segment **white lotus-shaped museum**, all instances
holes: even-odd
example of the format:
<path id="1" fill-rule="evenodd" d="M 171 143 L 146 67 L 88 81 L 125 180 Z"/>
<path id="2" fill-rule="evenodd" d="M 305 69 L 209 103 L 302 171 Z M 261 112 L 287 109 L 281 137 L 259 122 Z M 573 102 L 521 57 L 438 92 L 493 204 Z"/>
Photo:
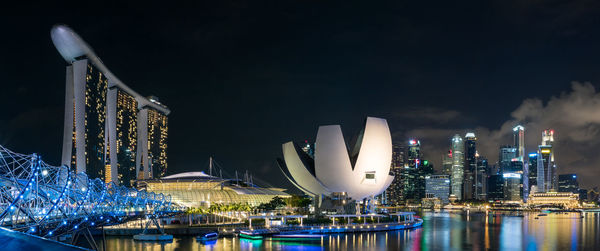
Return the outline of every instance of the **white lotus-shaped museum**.
<path id="1" fill-rule="evenodd" d="M 332 193 L 341 194 L 346 193 L 346 196 L 353 200 L 361 200 L 368 197 L 380 194 L 390 185 L 395 176 L 389 175 L 392 154 L 392 145 L 390 132 L 386 119 L 367 117 L 364 128 L 358 136 L 355 144 L 348 149 L 339 125 L 319 126 L 314 151 L 314 160 L 294 142 L 287 142 L 282 145 L 284 158 L 279 164 L 284 174 L 294 185 L 307 194 L 314 196 L 332 196 Z"/>

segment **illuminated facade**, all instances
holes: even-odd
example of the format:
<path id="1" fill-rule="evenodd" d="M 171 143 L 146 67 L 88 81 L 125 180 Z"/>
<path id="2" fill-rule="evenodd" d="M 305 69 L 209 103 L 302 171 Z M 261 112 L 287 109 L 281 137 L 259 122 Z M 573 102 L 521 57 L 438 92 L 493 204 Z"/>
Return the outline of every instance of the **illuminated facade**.
<path id="1" fill-rule="evenodd" d="M 488 160 L 485 158 L 477 156 L 477 166 L 475 178 L 476 178 L 475 183 L 475 196 L 474 198 L 478 200 L 486 200 L 487 198 L 487 193 L 488 169 L 489 171 L 488 164 Z"/>
<path id="2" fill-rule="evenodd" d="M 503 175 L 495 174 L 494 175 L 490 175 L 488 178 L 488 188 L 487 197 L 489 201 L 493 201 L 504 200 L 504 180 Z"/>
<path id="3" fill-rule="evenodd" d="M 577 180 L 577 175 L 575 174 L 563 174 L 558 176 L 558 192 L 564 192 L 579 193 L 579 184 Z"/>
<path id="4" fill-rule="evenodd" d="M 452 165 L 451 188 L 451 194 L 455 195 L 459 200 L 464 200 L 462 189 L 463 191 L 464 165 L 464 145 L 462 137 L 457 134 L 452 139 Z"/>
<path id="5" fill-rule="evenodd" d="M 511 162 L 516 160 L 517 156 L 517 149 L 509 145 L 505 145 L 507 146 L 501 146 L 499 152 L 499 161 L 498 159 L 499 165 L 499 169 L 501 173 L 507 172 L 511 172 L 509 170 L 511 166 Z"/>
<path id="6" fill-rule="evenodd" d="M 392 157 L 392 148 L 391 135 L 386 119 L 367 117 L 363 128 L 355 144 L 348 149 L 339 125 L 332 125 L 320 126 L 317 133 L 315 148 L 315 159 L 311 158 L 295 142 L 287 142 L 282 145 L 284 160 L 279 161 L 280 168 L 289 181 L 305 193 L 319 199 L 325 196 L 332 198 L 340 198 L 344 201 L 359 201 L 366 199 L 373 202 L 375 196 L 384 192 L 390 185 L 395 178 L 389 174 Z"/>
<path id="7" fill-rule="evenodd" d="M 76 33 L 66 26 L 54 26 L 51 32 L 52 41 L 61 55 L 69 64 L 66 71 L 65 115 L 62 158 L 62 164 L 69 166 L 78 173 L 84 172 L 91 178 L 99 178 L 108 183 L 112 181 L 123 185 L 132 186 L 136 176 L 140 178 L 155 178 L 164 175 L 167 165 L 167 116 L 171 111 L 155 99 L 147 99 L 131 89 L 110 72 L 93 51 Z M 140 130 L 140 116 L 145 115 L 145 125 L 148 130 Z M 151 175 L 150 168 L 155 165 L 156 174 Z M 136 167 L 142 167 L 143 173 L 139 175 Z M 143 154 L 150 157 L 144 159 L 138 157 Z"/>
<path id="8" fill-rule="evenodd" d="M 86 172 L 90 178 L 104 178 L 104 174 L 106 146 L 106 133 L 107 117 L 106 104 L 108 80 L 104 74 L 88 59 L 81 59 L 67 66 L 67 83 L 65 104 L 65 120 L 62 163 L 71 167 L 79 173 Z"/>
<path id="9" fill-rule="evenodd" d="M 433 175 L 425 177 L 426 189 L 425 187 L 426 193 L 426 197 L 432 197 L 439 198 L 443 203 L 447 204 L 449 202 L 450 180 L 449 175 Z"/>
<path id="10" fill-rule="evenodd" d="M 392 157 L 392 161 L 390 169 L 390 173 L 395 177 L 401 177 L 404 168 L 405 162 L 405 149 L 404 145 L 398 144 L 394 144 L 393 147 Z M 395 178 L 385 192 L 386 202 L 385 204 L 394 205 L 400 204 L 403 200 L 403 186 L 402 179 L 398 178 Z"/>
<path id="11" fill-rule="evenodd" d="M 463 186 L 463 199 L 472 199 L 477 198 L 475 186 L 476 188 L 477 165 L 477 158 L 476 143 L 477 139 L 474 133 L 470 132 L 465 135 L 464 142 L 465 143 L 464 150 L 464 165 L 463 169 L 464 173 Z"/>
<path id="12" fill-rule="evenodd" d="M 400 175 L 397 179 L 401 181 L 402 196 L 401 197 L 402 200 L 409 200 L 417 202 L 425 197 L 425 176 L 432 173 L 430 164 L 422 159 L 420 141 L 416 139 L 412 139 L 408 141 L 407 163 L 401 170 Z"/>
<path id="13" fill-rule="evenodd" d="M 150 179 L 163 177 L 165 174 L 168 166 L 167 161 L 167 148 L 168 124 L 167 115 L 157 110 L 150 108 L 145 108 L 140 111 L 138 117 L 140 141 L 140 146 L 138 149 L 138 171 L 139 179 Z"/>
<path id="14" fill-rule="evenodd" d="M 522 162 L 524 161 L 525 151 L 524 131 L 524 127 L 520 125 L 518 125 L 513 128 L 513 138 L 514 146 L 516 149 L 516 158 L 520 160 Z"/>
<path id="15" fill-rule="evenodd" d="M 251 206 L 257 206 L 263 203 L 267 203 L 277 196 L 283 198 L 290 198 L 291 196 L 283 191 L 285 189 L 273 188 L 263 188 L 250 184 L 244 182 L 220 178 L 208 175 L 202 172 L 187 172 L 168 176 L 158 179 L 139 181 L 139 188 L 146 190 L 148 192 L 161 193 L 171 196 L 172 202 L 184 207 L 193 208 L 207 208 L 214 204 L 247 204 Z"/>
<path id="16" fill-rule="evenodd" d="M 138 103 L 134 96 L 117 87 L 109 88 L 109 104 L 108 102 L 110 120 L 115 122 L 110 124 L 109 137 L 109 146 L 114 146 L 109 148 L 111 156 L 116 156 L 116 158 L 110 158 L 111 171 L 110 180 L 114 180 L 115 176 L 119 183 L 129 186 L 133 186 L 136 179 L 136 159 L 138 140 L 137 123 Z"/>
<path id="17" fill-rule="evenodd" d="M 452 174 L 452 150 L 448 150 L 448 152 L 442 155 L 442 174 L 447 175 L 450 177 Z"/>
<path id="18" fill-rule="evenodd" d="M 579 196 L 580 195 L 568 192 L 564 193 L 558 192 L 549 192 L 545 193 L 531 193 L 526 204 L 530 207 L 561 207 L 567 209 L 577 208 L 580 207 L 579 200 Z"/>
<path id="19" fill-rule="evenodd" d="M 544 192 L 557 191 L 558 185 L 557 173 L 557 169 L 554 158 L 553 143 L 554 145 L 554 130 L 547 129 L 542 132 L 542 141 L 538 148 L 537 159 L 537 188 L 538 192 Z"/>

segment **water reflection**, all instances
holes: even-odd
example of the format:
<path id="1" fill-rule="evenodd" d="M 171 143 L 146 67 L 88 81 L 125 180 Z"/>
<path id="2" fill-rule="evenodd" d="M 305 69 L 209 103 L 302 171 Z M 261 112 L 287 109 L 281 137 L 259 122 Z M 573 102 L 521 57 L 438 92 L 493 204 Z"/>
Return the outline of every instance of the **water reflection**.
<path id="1" fill-rule="evenodd" d="M 126 237 L 107 237 L 107 250 L 323 250 L 327 249 L 344 250 L 348 249 L 359 250 L 484 250 L 488 249 L 511 250 L 600 250 L 600 213 L 586 213 L 584 219 L 575 213 L 554 213 L 536 218 L 537 214 L 527 214 L 523 217 L 507 216 L 491 213 L 471 213 L 425 212 L 423 216 L 424 222 L 422 228 L 401 231 L 369 233 L 364 234 L 332 235 L 324 238 L 319 242 L 294 242 L 263 240 L 252 240 L 233 238 L 222 238 L 217 241 L 204 243 L 198 242 L 192 237 L 177 238 L 171 243 L 136 242 Z"/>

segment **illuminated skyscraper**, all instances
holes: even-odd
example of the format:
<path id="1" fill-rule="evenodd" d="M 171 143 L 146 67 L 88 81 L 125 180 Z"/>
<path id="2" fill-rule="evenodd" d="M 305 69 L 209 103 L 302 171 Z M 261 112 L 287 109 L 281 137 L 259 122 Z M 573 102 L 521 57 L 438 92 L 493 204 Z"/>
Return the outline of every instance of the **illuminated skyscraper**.
<path id="1" fill-rule="evenodd" d="M 390 171 L 395 178 L 390 185 L 386 190 L 385 194 L 386 204 L 392 205 L 396 205 L 401 203 L 403 199 L 402 195 L 403 187 L 402 172 L 404 168 L 405 162 L 405 149 L 404 145 L 400 144 L 393 144 L 392 161 Z"/>
<path id="2" fill-rule="evenodd" d="M 506 170 L 510 168 L 511 164 L 512 161 L 516 160 L 516 148 L 512 147 L 513 146 L 505 145 L 507 146 L 502 146 L 500 147 L 498 164 L 499 164 L 499 172 L 504 173 L 505 171 Z"/>
<path id="3" fill-rule="evenodd" d="M 312 158 L 314 158 L 314 144 L 309 143 L 306 139 L 302 147 L 302 150 Z"/>
<path id="4" fill-rule="evenodd" d="M 111 73 L 88 45 L 74 32 L 66 26 L 54 26 L 51 32 L 52 41 L 61 55 L 68 63 L 66 75 L 65 115 L 62 158 L 62 163 L 74 169 L 79 173 L 84 172 L 91 178 L 99 178 L 107 182 L 117 182 L 131 187 L 136 177 L 145 178 L 157 178 L 164 174 L 167 166 L 166 146 L 167 132 L 167 116 L 170 111 L 155 98 L 148 99 L 138 94 L 127 86 Z M 150 175 L 151 164 L 156 167 L 157 174 Z M 137 173 L 136 166 L 141 166 L 145 168 L 141 175 Z M 145 160 L 139 157 L 146 156 Z"/>
<path id="5" fill-rule="evenodd" d="M 105 170 L 106 138 L 106 128 L 107 124 L 106 107 L 106 100 L 108 80 L 105 74 L 95 65 L 89 60 L 85 58 L 73 62 L 67 66 L 67 74 L 65 108 L 65 121 L 62 160 L 62 164 L 69 166 L 75 169 L 77 173 L 86 172 L 90 178 L 99 178 L 104 179 Z"/>
<path id="6" fill-rule="evenodd" d="M 548 192 L 557 190 L 558 183 L 556 169 L 557 169 L 555 164 L 553 148 L 554 138 L 554 130 L 547 129 L 542 132 L 542 141 L 538 148 L 537 159 L 537 186 L 538 192 Z"/>
<path id="7" fill-rule="evenodd" d="M 513 134 L 514 148 L 516 148 L 516 158 L 522 162 L 524 162 L 525 150 L 524 131 L 524 127 L 520 125 L 518 125 L 513 128 Z"/>
<path id="8" fill-rule="evenodd" d="M 448 152 L 442 155 L 442 174 L 444 175 L 448 175 L 448 177 L 450 177 L 452 173 L 452 150 L 448 150 Z"/>
<path id="9" fill-rule="evenodd" d="M 516 160 L 510 162 L 510 166 L 504 170 L 503 174 L 504 186 L 504 199 L 510 201 L 518 201 L 522 200 L 523 188 L 522 190 L 523 170 L 523 162 Z"/>
<path id="10" fill-rule="evenodd" d="M 477 169 L 477 165 L 476 138 L 474 133 L 470 132 L 465 135 L 464 143 L 464 165 L 463 169 L 464 173 L 463 186 L 463 199 L 471 199 L 475 198 L 475 192 Z"/>
<path id="11" fill-rule="evenodd" d="M 464 164 L 464 145 L 463 140 L 460 135 L 456 134 L 452 139 L 452 163 L 451 190 L 451 194 L 455 195 L 459 200 L 464 199 L 462 190 L 463 186 L 464 170 L 463 172 Z"/>
<path id="12" fill-rule="evenodd" d="M 425 187 L 427 197 L 435 197 L 440 199 L 444 203 L 448 203 L 449 192 L 450 188 L 450 180 L 448 175 L 429 175 L 425 177 L 426 189 Z"/>
<path id="13" fill-rule="evenodd" d="M 527 195 L 524 194 L 524 198 L 527 198 L 528 194 L 533 192 L 537 192 L 537 152 L 533 152 L 528 154 L 528 160 L 526 164 L 527 173 L 528 175 L 527 180 L 528 178 L 527 189 Z M 535 187 L 535 191 L 533 190 Z"/>
<path id="14" fill-rule="evenodd" d="M 420 170 L 422 167 L 422 163 L 420 148 L 420 141 L 414 139 L 410 139 L 408 143 L 407 158 L 407 162 L 404 168 L 401 169 L 401 174 L 400 178 L 402 182 L 402 200 L 419 200 L 424 197 L 424 176 L 422 181 L 421 179 Z"/>
<path id="15" fill-rule="evenodd" d="M 570 192 L 576 194 L 580 193 L 579 192 L 579 184 L 577 180 L 577 175 L 575 174 L 563 174 L 558 176 L 558 192 Z"/>
<path id="16" fill-rule="evenodd" d="M 488 176 L 488 190 L 487 195 L 489 200 L 495 201 L 504 199 L 504 180 L 503 175 L 497 174 L 493 175 Z"/>
<path id="17" fill-rule="evenodd" d="M 160 110 L 149 107 L 145 107 L 140 110 L 138 114 L 138 132 L 141 146 L 138 149 L 138 172 L 138 179 L 154 179 L 162 177 L 165 175 L 167 168 L 167 141 L 168 131 L 167 114 L 160 111 Z M 151 97 L 150 100 L 159 104 L 156 97 Z M 144 173 L 142 178 L 139 173 Z"/>
<path id="18" fill-rule="evenodd" d="M 109 155 L 117 158 L 110 158 L 111 174 L 107 176 L 106 182 L 114 181 L 131 187 L 136 179 L 136 170 L 137 138 L 137 121 L 138 103 L 134 96 L 124 90 L 114 86 L 108 90 L 107 106 L 109 121 L 113 122 L 108 125 L 108 132 L 109 136 L 108 142 L 110 146 L 115 146 L 109 148 Z"/>
<path id="19" fill-rule="evenodd" d="M 486 200 L 487 198 L 487 190 L 488 184 L 487 186 L 488 176 L 488 169 L 489 171 L 488 164 L 488 160 L 485 158 L 477 155 L 477 169 L 475 179 L 476 177 L 475 184 L 475 194 L 474 198 L 478 200 Z"/>

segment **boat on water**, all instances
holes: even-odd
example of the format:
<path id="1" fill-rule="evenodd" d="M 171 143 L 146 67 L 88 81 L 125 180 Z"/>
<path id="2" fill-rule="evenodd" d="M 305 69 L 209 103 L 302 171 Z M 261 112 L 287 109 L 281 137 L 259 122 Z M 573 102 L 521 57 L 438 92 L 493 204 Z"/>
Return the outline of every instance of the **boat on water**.
<path id="1" fill-rule="evenodd" d="M 277 234 L 279 233 L 279 229 L 257 229 L 253 230 L 243 230 L 237 235 L 241 238 L 252 239 L 263 239 L 265 235 L 266 236 Z"/>
<path id="2" fill-rule="evenodd" d="M 321 241 L 323 237 L 323 235 L 313 234 L 279 234 L 271 236 L 271 240 L 280 241 L 292 241 L 296 242 L 301 241 Z"/>
<path id="3" fill-rule="evenodd" d="M 218 233 L 216 232 L 210 232 L 199 236 L 197 236 L 197 240 L 200 241 L 206 241 L 217 240 L 218 238 Z"/>

